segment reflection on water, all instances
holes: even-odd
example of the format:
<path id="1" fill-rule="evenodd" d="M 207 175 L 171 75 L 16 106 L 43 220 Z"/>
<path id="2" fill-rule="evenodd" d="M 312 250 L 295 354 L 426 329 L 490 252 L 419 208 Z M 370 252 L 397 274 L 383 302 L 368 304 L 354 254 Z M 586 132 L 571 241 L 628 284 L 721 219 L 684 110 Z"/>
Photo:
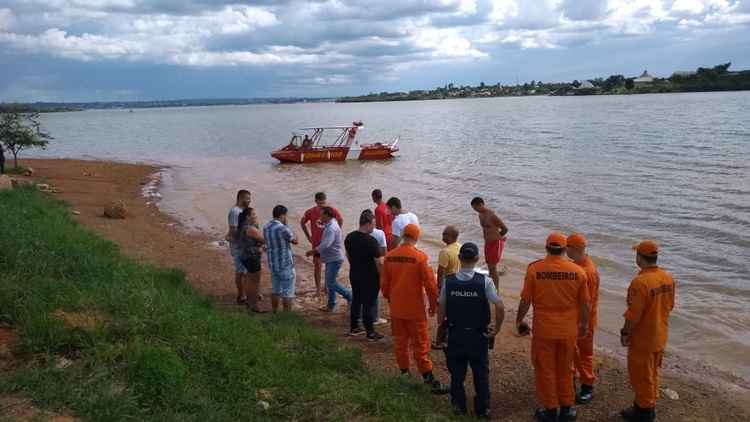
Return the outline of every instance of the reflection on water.
<path id="1" fill-rule="evenodd" d="M 503 282 L 508 289 L 518 286 L 526 263 L 541 256 L 543 239 L 550 230 L 586 232 L 602 275 L 602 325 L 614 333 L 622 318 L 624 290 L 636 271 L 629 245 L 642 238 L 655 238 L 663 245 L 662 263 L 678 280 L 678 305 L 673 317 L 670 347 L 749 377 L 750 363 L 744 358 L 750 351 L 750 288 L 747 284 L 750 253 L 750 128 L 746 114 L 750 104 L 749 92 L 566 98 L 514 98 L 367 104 L 312 104 L 121 111 L 100 111 L 45 115 L 46 125 L 56 138 L 48 154 L 154 161 L 178 165 L 169 177 L 164 206 L 205 229 L 223 232 L 227 210 L 238 186 L 252 186 L 257 209 L 266 217 L 277 200 L 286 204 L 297 218 L 311 204 L 314 192 L 324 190 L 345 215 L 345 230 L 353 229 L 359 211 L 372 206 L 368 194 L 375 187 L 401 198 L 406 208 L 416 213 L 424 226 L 424 245 L 435 258 L 443 225 L 458 225 L 462 240 L 481 240 L 481 233 L 468 201 L 475 195 L 483 196 L 511 228 L 505 261 L 511 270 Z M 363 143 L 400 137 L 401 157 L 390 162 L 357 162 L 286 165 L 275 164 L 267 153 L 288 141 L 290 131 L 301 126 L 346 124 L 356 119 L 366 122 L 357 139 Z"/>

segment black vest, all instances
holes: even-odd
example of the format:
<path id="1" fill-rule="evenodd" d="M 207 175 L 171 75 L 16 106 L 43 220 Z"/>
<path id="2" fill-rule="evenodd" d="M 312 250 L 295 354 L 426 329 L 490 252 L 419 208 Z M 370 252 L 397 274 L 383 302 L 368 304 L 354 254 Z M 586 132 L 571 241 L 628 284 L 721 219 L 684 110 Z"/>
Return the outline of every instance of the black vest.
<path id="1" fill-rule="evenodd" d="M 449 327 L 460 328 L 475 328 L 483 331 L 489 325 L 490 319 L 490 309 L 487 297 L 485 291 L 485 275 L 475 272 L 474 276 L 471 280 L 465 281 L 459 280 L 455 275 L 451 275 L 446 278 L 444 287 L 446 295 L 446 316 Z"/>

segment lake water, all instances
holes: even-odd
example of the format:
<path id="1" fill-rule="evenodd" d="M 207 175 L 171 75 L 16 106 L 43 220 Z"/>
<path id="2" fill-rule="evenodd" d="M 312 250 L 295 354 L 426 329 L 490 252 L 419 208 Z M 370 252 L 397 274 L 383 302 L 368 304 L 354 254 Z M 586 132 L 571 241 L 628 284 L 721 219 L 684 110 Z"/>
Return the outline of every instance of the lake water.
<path id="1" fill-rule="evenodd" d="M 44 125 L 56 138 L 44 156 L 96 158 L 165 163 L 174 167 L 166 174 L 163 207 L 193 226 L 221 235 L 225 229 L 226 212 L 238 187 L 251 186 L 261 215 L 266 218 L 276 201 L 286 204 L 297 217 L 311 204 L 314 191 L 324 190 L 345 215 L 345 229 L 352 229 L 360 210 L 370 207 L 369 192 L 376 187 L 401 198 L 406 208 L 419 216 L 426 236 L 422 244 L 436 260 L 442 226 L 453 223 L 462 231 L 461 240 L 482 241 L 476 216 L 468 205 L 472 196 L 481 195 L 510 228 L 505 260 L 510 272 L 500 282 L 509 291 L 518 290 L 526 263 L 543 256 L 543 241 L 550 230 L 585 232 L 602 277 L 601 329 L 614 334 L 619 330 L 627 285 L 637 271 L 630 245 L 646 237 L 661 242 L 660 264 L 674 274 L 678 284 L 678 303 L 671 321 L 670 349 L 750 379 L 750 207 L 750 92 L 627 96 L 504 98 L 392 103 L 263 105 L 254 106 L 93 111 L 44 115 Z M 291 130 L 299 127 L 346 124 L 361 119 L 367 125 L 358 138 L 363 142 L 400 137 L 401 157 L 390 162 L 352 162 L 309 165 L 277 165 L 268 152 L 288 141 Z"/>

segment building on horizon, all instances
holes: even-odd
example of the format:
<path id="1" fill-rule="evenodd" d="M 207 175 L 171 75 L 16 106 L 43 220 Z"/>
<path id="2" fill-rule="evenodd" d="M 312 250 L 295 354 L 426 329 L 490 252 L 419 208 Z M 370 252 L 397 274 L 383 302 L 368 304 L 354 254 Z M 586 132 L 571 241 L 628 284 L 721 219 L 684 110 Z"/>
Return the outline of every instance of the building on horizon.
<path id="1" fill-rule="evenodd" d="M 641 85 L 647 85 L 653 83 L 655 79 L 652 75 L 649 74 L 647 70 L 644 70 L 644 71 L 639 77 L 634 79 L 634 81 L 633 81 L 636 86 Z"/>

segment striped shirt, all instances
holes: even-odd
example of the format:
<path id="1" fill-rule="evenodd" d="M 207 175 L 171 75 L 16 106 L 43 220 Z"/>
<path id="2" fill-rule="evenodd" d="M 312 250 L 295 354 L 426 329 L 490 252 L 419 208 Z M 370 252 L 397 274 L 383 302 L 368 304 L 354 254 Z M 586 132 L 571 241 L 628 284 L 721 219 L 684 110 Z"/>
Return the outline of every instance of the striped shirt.
<path id="1" fill-rule="evenodd" d="M 269 267 L 272 272 L 281 272 L 293 268 L 294 264 L 290 241 L 294 239 L 293 233 L 289 227 L 275 219 L 264 226 L 263 232 L 267 247 L 267 255 Z"/>

